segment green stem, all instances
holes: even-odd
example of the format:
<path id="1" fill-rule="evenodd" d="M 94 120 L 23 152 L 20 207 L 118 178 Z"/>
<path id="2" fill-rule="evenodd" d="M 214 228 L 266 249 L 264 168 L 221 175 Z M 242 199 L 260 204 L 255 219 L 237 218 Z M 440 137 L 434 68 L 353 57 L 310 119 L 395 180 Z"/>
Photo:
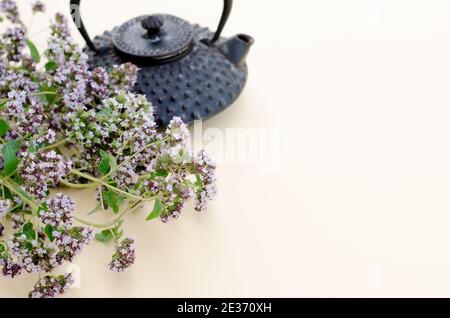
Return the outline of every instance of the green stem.
<path id="1" fill-rule="evenodd" d="M 36 96 L 49 95 L 57 95 L 57 92 L 43 91 L 44 92 L 40 92 L 32 94 L 32 96 Z"/>
<path id="2" fill-rule="evenodd" d="M 39 210 L 39 206 L 33 201 L 25 196 L 22 192 L 17 189 L 15 185 L 11 184 L 8 180 L 1 178 L 0 179 L 0 183 L 1 183 L 5 186 L 11 191 L 15 193 L 16 195 L 20 197 L 21 200 L 27 204 L 36 212 Z"/>
<path id="3" fill-rule="evenodd" d="M 135 200 L 144 201 L 154 201 L 154 198 L 145 198 L 138 196 L 132 194 L 122 190 L 107 183 L 101 180 L 76 170 L 72 170 L 71 173 L 90 181 L 94 182 L 95 183 L 100 184 L 108 188 L 113 191 L 117 192 L 127 197 Z"/>
<path id="4" fill-rule="evenodd" d="M 120 215 L 113 220 L 109 222 L 102 224 L 93 223 L 82 219 L 77 217 L 74 217 L 75 220 L 80 223 L 94 228 L 101 229 L 109 228 L 115 224 L 119 221 L 129 212 L 134 211 L 137 207 L 138 201 L 134 203 L 130 204 Z"/>
<path id="5" fill-rule="evenodd" d="M 103 199 L 103 190 L 101 185 L 99 185 L 99 197 L 102 211 L 103 210 L 105 209 L 105 207 Z"/>
<path id="6" fill-rule="evenodd" d="M 48 150 L 60 147 L 60 146 L 64 146 L 66 143 L 67 145 L 68 139 L 63 139 L 65 140 L 62 140 L 54 144 L 48 146 L 42 149 L 45 150 L 43 151 Z"/>
<path id="7" fill-rule="evenodd" d="M 62 185 L 70 188 L 77 189 L 84 189 L 93 188 L 98 186 L 99 185 L 95 183 L 83 184 L 77 184 L 69 182 L 65 180 L 61 179 L 60 182 Z"/>

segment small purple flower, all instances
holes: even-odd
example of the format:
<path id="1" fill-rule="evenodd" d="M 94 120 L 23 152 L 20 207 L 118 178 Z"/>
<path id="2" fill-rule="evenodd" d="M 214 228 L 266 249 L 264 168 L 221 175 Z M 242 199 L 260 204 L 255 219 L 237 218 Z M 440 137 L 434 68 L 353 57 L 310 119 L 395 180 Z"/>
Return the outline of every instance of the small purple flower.
<path id="1" fill-rule="evenodd" d="M 13 23 L 18 23 L 19 21 L 19 17 L 18 8 L 16 2 L 12 0 L 2 0 L 0 3 L 0 12 L 4 12 L 6 15 L 7 19 L 11 21 Z"/>

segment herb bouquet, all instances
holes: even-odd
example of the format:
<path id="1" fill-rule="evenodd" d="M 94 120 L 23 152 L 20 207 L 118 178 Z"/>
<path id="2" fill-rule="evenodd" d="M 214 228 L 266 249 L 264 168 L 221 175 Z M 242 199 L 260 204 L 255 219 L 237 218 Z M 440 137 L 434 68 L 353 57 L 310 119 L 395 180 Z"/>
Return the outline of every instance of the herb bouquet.
<path id="1" fill-rule="evenodd" d="M 107 70 L 102 68 L 90 70 L 85 56 L 71 38 L 65 17 L 58 13 L 52 22 L 46 50 L 41 54 L 29 37 L 29 31 L 20 19 L 16 3 L 12 0 L 0 0 L 0 16 L 5 30 L 0 37 L 0 270 L 4 276 L 13 278 L 23 273 L 36 273 L 40 277 L 28 296 L 41 298 L 54 297 L 64 292 L 71 285 L 72 275 L 57 275 L 52 272 L 63 263 L 70 262 L 94 239 L 103 242 L 114 241 L 116 249 L 108 268 L 121 273 L 135 262 L 134 239 L 123 237 L 124 217 L 148 201 L 155 205 L 147 220 L 159 218 L 164 222 L 179 217 L 187 200 L 193 198 L 196 210 L 203 211 L 216 192 L 215 179 L 215 165 L 203 150 L 194 156 L 190 147 L 190 135 L 185 123 L 175 117 L 165 131 L 158 130 L 155 124 L 152 106 L 146 98 L 131 92 L 137 77 L 137 67 L 131 64 L 119 65 Z M 101 210 L 111 211 L 111 221 L 104 224 L 95 224 L 74 215 L 75 201 L 62 193 L 50 196 L 50 190 L 61 188 L 97 188 L 98 207 L 92 213 Z M 45 11 L 45 5 L 37 0 L 31 8 L 34 14 Z"/>

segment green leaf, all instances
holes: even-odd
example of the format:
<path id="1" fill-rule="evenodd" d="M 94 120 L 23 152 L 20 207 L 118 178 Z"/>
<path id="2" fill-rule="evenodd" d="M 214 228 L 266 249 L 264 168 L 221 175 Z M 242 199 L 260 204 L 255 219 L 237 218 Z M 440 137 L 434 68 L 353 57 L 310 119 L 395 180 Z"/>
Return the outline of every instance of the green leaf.
<path id="1" fill-rule="evenodd" d="M 53 104 L 56 100 L 58 96 L 57 95 L 57 89 L 48 85 L 40 85 L 39 88 L 38 93 L 42 101 L 50 105 L 51 104 Z"/>
<path id="2" fill-rule="evenodd" d="M 113 236 L 111 230 L 108 229 L 96 234 L 95 237 L 95 239 L 101 242 L 106 243 L 112 240 Z"/>
<path id="3" fill-rule="evenodd" d="M 104 190 L 103 192 L 102 190 L 102 195 L 103 199 L 107 206 L 111 208 L 115 214 L 120 213 L 120 206 L 124 203 L 125 199 L 124 197 L 119 195 L 112 191 L 108 190 Z"/>
<path id="4" fill-rule="evenodd" d="M 110 169 L 111 157 L 111 155 L 106 152 L 102 150 L 100 150 L 100 154 L 101 158 L 100 164 L 98 168 L 99 172 L 105 175 L 109 173 Z"/>
<path id="5" fill-rule="evenodd" d="M 44 232 L 47 236 L 51 242 L 54 242 L 55 238 L 53 234 L 54 230 L 53 226 L 49 224 L 44 228 Z"/>
<path id="6" fill-rule="evenodd" d="M 43 212 L 47 212 L 49 211 L 48 207 L 46 203 L 42 203 L 39 207 L 37 213 L 38 211 L 38 215 L 41 216 L 43 215 Z"/>
<path id="7" fill-rule="evenodd" d="M 121 238 L 123 235 L 123 230 L 120 228 L 122 223 L 124 222 L 122 221 L 121 220 L 121 224 L 112 229 L 113 233 L 113 235 L 116 240 Z"/>
<path id="8" fill-rule="evenodd" d="M 9 176 L 10 175 L 16 170 L 19 163 L 19 159 L 17 157 L 17 153 L 20 149 L 20 143 L 16 140 L 9 140 L 3 147 L 2 152 L 3 156 L 4 166 L 2 174 L 5 176 Z"/>
<path id="9" fill-rule="evenodd" d="M 115 157 L 108 153 L 102 150 L 100 150 L 101 161 L 98 169 L 100 173 L 104 174 L 105 175 L 116 168 L 117 166 L 117 161 Z"/>
<path id="10" fill-rule="evenodd" d="M 25 247 L 30 253 L 33 249 L 33 245 L 29 242 L 25 242 Z"/>
<path id="11" fill-rule="evenodd" d="M 45 68 L 47 72 L 55 71 L 59 66 L 55 61 L 48 61 L 50 62 L 46 63 Z"/>
<path id="12" fill-rule="evenodd" d="M 40 147 L 41 149 L 40 145 L 31 144 L 28 148 L 28 152 L 32 153 L 36 153 L 39 149 Z"/>
<path id="13" fill-rule="evenodd" d="M 32 240 L 36 239 L 36 232 L 33 227 L 33 225 L 30 221 L 23 226 L 23 230 L 22 231 L 24 235 L 25 235 L 28 240 Z"/>
<path id="14" fill-rule="evenodd" d="M 114 238 L 115 240 L 120 239 L 123 235 L 123 230 L 121 230 L 121 226 L 123 225 L 124 221 L 120 220 L 114 228 L 105 230 L 95 235 L 96 240 L 100 241 L 101 242 L 106 243 L 110 241 Z"/>
<path id="15" fill-rule="evenodd" d="M 112 109 L 108 108 L 103 108 L 103 109 L 99 111 L 96 113 L 96 117 L 102 119 L 106 119 L 111 116 L 113 112 Z"/>
<path id="16" fill-rule="evenodd" d="M 154 172 L 152 172 L 151 177 L 151 179 L 156 179 L 158 177 L 162 177 L 164 178 L 168 176 L 170 174 L 167 171 L 163 170 L 157 170 Z"/>
<path id="17" fill-rule="evenodd" d="M 114 231 L 114 236 L 116 240 L 117 238 L 117 240 L 121 238 L 122 237 L 124 232 L 122 231 L 124 230 L 118 229 Z"/>
<path id="18" fill-rule="evenodd" d="M 0 137 L 4 137 L 8 132 L 9 130 L 9 126 L 7 122 L 5 120 L 1 119 L 0 122 Z"/>
<path id="19" fill-rule="evenodd" d="M 36 63 L 40 63 L 41 59 L 39 52 L 36 47 L 31 41 L 27 39 L 26 42 L 27 45 L 30 50 L 31 55 L 33 59 Z"/>
<path id="20" fill-rule="evenodd" d="M 164 206 L 160 200 L 158 198 L 155 202 L 153 210 L 146 220 L 149 221 L 160 217 L 164 211 L 165 210 Z"/>

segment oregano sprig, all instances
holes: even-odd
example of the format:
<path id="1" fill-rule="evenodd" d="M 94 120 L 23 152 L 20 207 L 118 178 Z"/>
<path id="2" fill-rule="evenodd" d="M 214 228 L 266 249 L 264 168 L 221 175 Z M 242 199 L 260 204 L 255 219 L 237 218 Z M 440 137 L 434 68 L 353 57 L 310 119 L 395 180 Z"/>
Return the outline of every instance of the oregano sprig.
<path id="1" fill-rule="evenodd" d="M 107 245 L 114 244 L 114 252 L 108 266 L 110 270 L 121 272 L 132 266 L 136 259 L 135 239 L 125 236 L 133 230 L 126 227 L 126 216 L 140 208 L 148 209 L 144 221 L 177 219 L 182 214 L 186 201 L 194 199 L 196 211 L 204 211 L 216 193 L 215 164 L 204 151 L 193 154 L 189 130 L 180 118 L 174 118 L 165 130 L 157 127 L 153 113 L 153 106 L 146 97 L 132 92 L 136 82 L 138 69 L 135 65 L 128 63 L 107 69 L 89 67 L 86 56 L 71 38 L 66 17 L 61 14 L 55 16 L 50 26 L 50 35 L 45 49 L 41 51 L 30 37 L 30 29 L 21 21 L 15 0 L 0 0 L 0 16 L 4 16 L 6 25 L 0 41 L 0 274 L 12 278 L 25 273 L 38 273 L 39 278 L 29 297 L 54 297 L 66 291 L 72 282 L 72 275 L 57 275 L 53 272 L 61 265 L 71 261 L 93 240 Z M 93 211 L 75 214 L 76 202 L 62 192 L 65 188 L 97 190 L 97 206 Z M 110 221 L 100 224 L 90 221 L 90 215 L 94 213 L 109 213 Z M 45 11 L 45 4 L 36 0 L 32 6 L 33 15 Z"/>

